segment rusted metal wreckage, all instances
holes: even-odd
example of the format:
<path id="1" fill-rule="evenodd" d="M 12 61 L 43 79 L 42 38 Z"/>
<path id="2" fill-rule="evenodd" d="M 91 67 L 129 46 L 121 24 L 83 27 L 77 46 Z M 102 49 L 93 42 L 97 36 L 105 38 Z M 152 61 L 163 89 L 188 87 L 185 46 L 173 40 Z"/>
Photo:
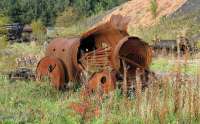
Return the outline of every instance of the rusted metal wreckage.
<path id="1" fill-rule="evenodd" d="M 199 51 L 197 45 L 197 43 L 191 40 L 188 40 L 190 39 L 183 36 L 179 36 L 176 40 L 163 40 L 157 39 L 153 41 L 155 43 L 152 46 L 153 49 L 155 53 L 154 55 L 156 55 L 161 53 L 170 54 L 168 53 L 174 54 L 172 53 L 177 54 L 178 49 L 179 50 L 181 55 L 185 55 L 187 53 L 193 54 Z"/>
<path id="2" fill-rule="evenodd" d="M 94 90 L 100 88 L 103 92 L 108 93 L 116 88 L 116 82 L 120 80 L 125 80 L 124 75 L 126 72 L 127 80 L 127 87 L 133 81 L 135 80 L 136 73 L 136 69 L 139 68 L 144 71 L 144 78 L 142 79 L 144 84 L 148 80 L 149 66 L 151 62 L 152 56 L 152 51 L 150 46 L 145 42 L 141 39 L 137 37 L 131 36 L 127 33 L 127 27 L 129 20 L 129 18 L 118 15 L 113 15 L 109 21 L 103 24 L 99 24 L 99 25 L 84 33 L 80 37 L 66 38 L 58 38 L 52 41 L 49 45 L 47 49 L 45 57 L 40 60 L 37 66 L 36 72 L 37 74 L 37 78 L 40 79 L 45 75 L 50 77 L 53 85 L 58 89 L 62 89 L 67 87 L 68 82 L 73 82 L 84 83 L 90 90 Z M 126 71 L 123 70 L 126 65 Z"/>

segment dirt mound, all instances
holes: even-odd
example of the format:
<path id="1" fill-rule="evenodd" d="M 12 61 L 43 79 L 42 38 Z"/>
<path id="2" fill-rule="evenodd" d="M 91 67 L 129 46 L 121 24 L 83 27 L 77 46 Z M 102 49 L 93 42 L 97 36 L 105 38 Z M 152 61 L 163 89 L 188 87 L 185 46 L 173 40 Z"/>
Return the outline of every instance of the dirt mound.
<path id="1" fill-rule="evenodd" d="M 131 20 L 129 24 L 129 27 L 144 26 L 149 26 L 155 23 L 156 22 L 152 14 L 151 9 L 151 0 L 131 0 L 122 5 L 118 7 L 113 11 L 104 17 L 100 23 L 103 23 L 109 20 L 112 15 L 115 15 L 120 14 L 124 16 L 128 16 L 132 19 Z M 172 14 L 185 4 L 188 1 L 186 0 L 157 0 L 158 9 L 157 10 L 157 16 L 156 20 L 159 20 L 159 18 L 164 16 L 168 16 Z"/>

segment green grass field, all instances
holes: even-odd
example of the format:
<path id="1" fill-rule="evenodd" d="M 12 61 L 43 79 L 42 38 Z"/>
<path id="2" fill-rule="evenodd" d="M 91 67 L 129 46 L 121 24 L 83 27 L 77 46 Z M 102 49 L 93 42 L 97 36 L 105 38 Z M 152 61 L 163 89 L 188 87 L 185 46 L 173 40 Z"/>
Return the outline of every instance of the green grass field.
<path id="1" fill-rule="evenodd" d="M 129 98 L 123 97 L 118 90 L 110 94 L 103 97 L 103 100 L 99 100 L 99 98 L 95 94 L 83 100 L 78 89 L 75 91 L 60 92 L 52 88 L 48 82 L 39 83 L 32 81 L 21 81 L 11 82 L 6 79 L 2 77 L 0 81 L 0 123 L 5 124 L 38 124 L 48 124 L 52 123 L 67 124 L 79 124 L 83 123 L 100 124 L 148 124 L 157 124 L 161 123 L 180 124 L 186 123 L 199 124 L 200 122 L 200 110 L 199 106 L 200 100 L 200 91 L 199 84 L 192 79 L 188 79 L 184 81 L 178 81 L 178 79 L 173 79 L 176 77 L 166 77 L 157 81 L 154 81 L 145 91 L 135 90 L 138 91 L 133 97 Z M 87 101 L 90 101 L 90 105 L 83 114 L 78 113 L 71 108 L 69 104 L 76 103 L 83 103 Z M 95 107 L 99 107 L 99 112 L 98 116 L 94 116 L 94 114 L 90 110 Z"/>
<path id="2" fill-rule="evenodd" d="M 55 90 L 51 85 L 49 81 L 42 82 L 32 81 L 9 81 L 4 75 L 0 76 L 0 124 L 77 124 L 149 124 L 178 124 L 189 123 L 196 124 L 200 124 L 200 109 L 198 106 L 200 102 L 200 91 L 198 78 L 200 70 L 193 66 L 188 65 L 186 71 L 182 66 L 181 73 L 191 74 L 193 77 L 180 77 L 173 76 L 163 77 L 156 80 L 152 79 L 149 87 L 142 91 L 138 88 L 133 96 L 128 98 L 123 96 L 120 90 L 118 89 L 108 95 L 104 95 L 102 99 L 98 98 L 98 93 L 94 93 L 92 96 L 83 98 L 81 91 L 82 91 L 82 87 L 69 91 L 63 92 Z M 12 46 L 12 50 L 17 52 L 14 54 L 0 59 L 2 64 L 0 67 L 5 70 L 8 68 L 11 70 L 15 68 L 15 66 L 5 66 L 10 58 L 13 58 L 13 60 L 23 52 L 28 53 L 41 53 L 42 47 L 34 47 L 31 45 L 17 44 Z M 160 57 L 158 58 L 154 58 L 151 66 L 151 70 L 157 72 L 175 72 L 176 65 L 170 64 L 167 58 Z M 90 104 L 85 108 L 84 112 L 78 111 L 71 106 L 73 104 L 79 104 L 83 106 L 88 103 Z M 92 110 L 98 109 L 97 114 Z M 11 61 L 10 65 L 14 65 L 14 61 Z"/>

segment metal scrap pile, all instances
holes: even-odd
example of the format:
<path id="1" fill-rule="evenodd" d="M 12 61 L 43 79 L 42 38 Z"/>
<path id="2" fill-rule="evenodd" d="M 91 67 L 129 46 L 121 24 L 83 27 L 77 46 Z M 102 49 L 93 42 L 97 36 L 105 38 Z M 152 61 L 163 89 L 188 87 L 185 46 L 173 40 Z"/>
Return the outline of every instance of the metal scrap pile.
<path id="1" fill-rule="evenodd" d="M 142 83 L 142 86 L 145 86 L 148 80 L 149 66 L 151 62 L 152 56 L 152 51 L 150 46 L 145 42 L 138 37 L 130 36 L 127 32 L 127 26 L 129 22 L 129 18 L 118 15 L 113 15 L 109 21 L 103 24 L 97 26 L 84 33 L 80 37 L 66 38 L 58 38 L 52 41 L 48 46 L 45 57 L 41 59 L 37 66 L 36 71 L 38 79 L 42 79 L 43 76 L 49 76 L 51 79 L 53 85 L 58 89 L 62 89 L 67 88 L 70 81 L 74 82 L 83 83 L 88 89 L 92 91 L 100 88 L 104 92 L 108 92 L 114 90 L 116 87 L 116 82 L 122 80 L 126 80 L 128 89 L 131 85 L 135 85 L 136 70 L 138 69 L 143 73 L 140 75 Z"/>
<path id="2" fill-rule="evenodd" d="M 170 54 L 177 53 L 178 49 L 180 51 L 181 55 L 183 55 L 187 53 L 189 53 L 193 54 L 199 51 L 198 46 L 197 48 L 197 43 L 193 41 L 192 41 L 187 38 L 183 36 L 179 36 L 177 40 L 163 40 L 157 39 L 155 40 L 153 45 L 153 49 L 155 53 L 155 55 L 160 55 L 160 53 L 163 53 L 167 55 L 167 54 L 172 53 Z"/>
<path id="3" fill-rule="evenodd" d="M 32 27 L 30 26 L 19 23 L 12 23 L 14 24 L 9 24 L 1 26 L 0 27 L 0 31 L 1 29 L 4 33 L 5 31 L 7 35 L 7 37 L 10 43 L 19 42 L 30 42 L 32 38 Z M 1 31 L 0 33 L 1 36 Z"/>

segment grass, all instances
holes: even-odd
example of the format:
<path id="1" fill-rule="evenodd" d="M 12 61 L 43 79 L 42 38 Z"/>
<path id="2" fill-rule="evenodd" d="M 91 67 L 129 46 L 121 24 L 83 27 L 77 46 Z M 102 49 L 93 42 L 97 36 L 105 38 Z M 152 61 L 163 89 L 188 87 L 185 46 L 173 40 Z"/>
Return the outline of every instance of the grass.
<path id="1" fill-rule="evenodd" d="M 21 43 L 16 43 L 12 45 L 9 45 L 3 49 L 0 49 L 0 70 L 1 70 L 0 72 L 5 72 L 10 71 L 16 68 L 16 58 L 29 56 L 30 55 L 37 55 L 41 56 L 43 55 L 43 51 L 44 49 L 40 46 L 33 44 L 28 44 L 24 43 L 20 44 Z"/>
<path id="2" fill-rule="evenodd" d="M 0 123 L 5 124 L 31 123 L 46 124 L 52 123 L 67 124 L 91 123 L 92 124 L 105 124 L 103 123 L 114 124 L 118 123 L 121 124 L 144 124 L 148 123 L 151 124 L 168 123 L 172 124 L 179 123 L 189 123 L 196 124 L 200 123 L 200 110 L 198 106 L 200 102 L 199 98 L 200 94 L 199 83 L 192 79 L 183 78 L 185 81 L 178 80 L 178 78 L 172 77 L 166 77 L 153 82 L 145 91 L 143 91 L 139 102 L 139 106 L 137 105 L 138 99 L 136 96 L 131 98 L 127 98 L 122 96 L 119 90 L 116 91 L 108 95 L 104 96 L 102 101 L 99 100 L 96 94 L 83 100 L 80 94 L 80 90 L 64 92 L 60 92 L 52 88 L 48 82 L 39 83 L 32 81 L 22 81 L 10 82 L 9 80 L 1 78 L 0 83 Z M 84 115 L 78 113 L 68 106 L 72 103 L 83 103 L 87 101 L 90 101 L 90 105 L 87 109 Z M 100 108 L 98 117 L 93 117 L 93 113 L 89 110 L 94 107 Z"/>
<path id="3" fill-rule="evenodd" d="M 103 96 L 103 100 L 100 99 L 96 93 L 90 97 L 83 98 L 81 94 L 82 88 L 64 92 L 57 91 L 50 85 L 49 81 L 44 82 L 26 81 L 21 81 L 11 82 L 2 76 L 0 76 L 0 123 L 5 124 L 48 124 L 52 123 L 65 124 L 81 124 L 85 123 L 92 124 L 105 124 L 103 123 L 112 124 L 158 124 L 163 123 L 178 124 L 187 123 L 196 124 L 200 123 L 200 110 L 198 106 L 200 102 L 200 93 L 199 82 L 196 78 L 199 76 L 199 69 L 196 69 L 198 72 L 193 73 L 193 77 L 181 77 L 171 76 L 159 78 L 158 80 L 151 79 L 151 85 L 142 92 L 138 89 L 139 93 L 130 98 L 124 97 L 118 89 L 108 95 Z M 166 58 L 156 58 L 151 65 L 152 70 L 157 71 L 173 72 L 175 65 L 170 65 Z M 89 101 L 89 104 L 83 113 L 81 113 L 72 107 L 71 104 L 78 104 L 83 105 Z M 98 107 L 98 113 L 96 117 L 93 109 Z M 188 68 L 190 73 L 196 68 Z"/>
<path id="4" fill-rule="evenodd" d="M 70 93 L 62 93 L 57 91 L 53 89 L 48 85 L 46 84 L 38 86 L 36 82 L 25 82 L 21 81 L 15 82 L 12 83 L 7 80 L 1 80 L 0 87 L 1 85 L 0 94 L 1 94 L 0 99 L 0 122 L 7 124 L 11 123 L 47 123 L 77 123 L 79 118 L 79 117 L 74 115 L 68 108 L 67 110 L 67 105 L 70 101 L 74 101 L 77 100 L 73 97 L 77 95 L 76 94 L 70 95 Z"/>
<path id="5" fill-rule="evenodd" d="M 155 59 L 154 58 L 152 63 L 151 66 L 151 70 L 157 72 L 173 72 L 177 70 L 175 70 L 176 66 L 175 62 L 172 61 L 176 61 L 176 59 L 172 59 L 171 57 L 171 60 L 169 56 L 169 58 L 159 57 Z M 181 64 L 180 66 L 181 70 L 180 71 L 185 74 L 192 75 L 196 75 L 198 74 L 198 70 L 200 69 L 198 69 L 200 65 L 198 63 L 196 64 L 187 64 L 185 67 L 185 64 Z"/>
<path id="6" fill-rule="evenodd" d="M 92 124 L 105 124 L 103 123 L 112 124 L 155 124 L 166 123 L 175 124 L 189 123 L 196 124 L 200 123 L 200 110 L 198 106 L 200 102 L 200 94 L 199 81 L 197 80 L 200 71 L 194 65 L 188 66 L 186 72 L 193 75 L 192 77 L 180 77 L 175 75 L 171 75 L 167 77 L 162 77 L 157 80 L 151 79 L 151 85 L 143 91 L 138 90 L 137 94 L 129 98 L 123 96 L 120 90 L 118 89 L 107 95 L 103 96 L 103 100 L 99 98 L 97 94 L 94 94 L 90 97 L 83 98 L 82 93 L 81 94 L 82 88 L 64 92 L 60 92 L 56 90 L 50 85 L 49 81 L 44 82 L 26 81 L 21 81 L 11 82 L 2 76 L 0 76 L 0 123 L 5 124 L 37 124 L 48 124 L 52 123 L 65 124 L 81 124 L 85 123 Z M 168 58 L 159 57 L 161 58 L 154 58 L 151 67 L 152 71 L 171 72 L 175 72 L 176 65 L 169 64 Z M 16 44 L 11 47 L 11 50 L 15 52 L 14 56 L 19 56 L 25 53 L 37 54 L 41 52 L 41 47 L 33 47 L 32 45 Z M 89 103 L 83 113 L 80 112 L 81 108 L 78 107 L 78 111 L 71 106 L 72 104 L 84 106 L 88 101 Z M 5 66 L 8 59 L 3 59 L 7 61 L 1 61 Z M 97 107 L 98 113 L 93 112 Z M 6 69 L 11 67 L 0 66 Z M 183 66 L 181 71 L 181 72 L 185 72 Z"/>

